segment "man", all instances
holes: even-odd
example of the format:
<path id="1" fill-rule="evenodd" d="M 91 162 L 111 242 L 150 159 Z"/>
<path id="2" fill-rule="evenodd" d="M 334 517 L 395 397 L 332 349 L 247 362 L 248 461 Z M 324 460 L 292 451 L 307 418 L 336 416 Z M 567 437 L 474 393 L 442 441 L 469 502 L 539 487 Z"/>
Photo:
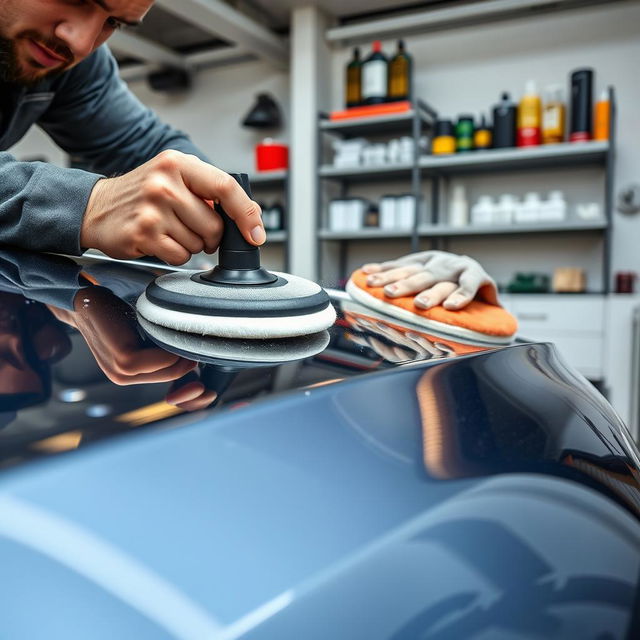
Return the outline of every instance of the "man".
<path id="1" fill-rule="evenodd" d="M 207 163 L 202 153 L 183 134 L 166 125 L 136 99 L 119 78 L 117 65 L 104 43 L 120 26 L 139 24 L 152 5 L 154 0 L 0 0 L 0 243 L 18 245 L 32 250 L 76 254 L 93 247 L 115 258 L 131 259 L 150 254 L 174 265 L 182 264 L 199 251 L 215 252 L 221 238 L 223 222 L 205 201 L 218 200 L 251 244 L 260 245 L 266 240 L 260 209 L 229 175 Z M 443 302 L 449 308 L 463 308 L 478 292 L 490 301 L 495 301 L 495 285 L 478 264 L 467 258 L 435 251 L 405 257 L 397 264 L 367 265 L 374 286 L 384 286 L 389 297 L 419 292 L 418 304 L 430 306 Z M 89 171 L 64 169 L 42 163 L 17 162 L 7 151 L 37 122 L 59 146 L 82 161 Z"/>
<path id="2" fill-rule="evenodd" d="M 119 78 L 116 63 L 104 43 L 120 26 L 139 24 L 152 5 L 152 0 L 0 0 L 0 242 L 37 250 L 78 254 L 86 248 L 96 248 L 113 257 L 129 259 L 151 254 L 171 264 L 182 264 L 199 251 L 215 252 L 222 233 L 221 219 L 204 200 L 219 200 L 249 242 L 256 246 L 264 243 L 265 235 L 259 208 L 229 175 L 205 162 L 204 156 L 185 135 L 163 124 L 131 94 Z M 6 151 L 37 122 L 59 146 L 82 161 L 89 171 L 64 169 L 42 163 L 20 163 Z"/>

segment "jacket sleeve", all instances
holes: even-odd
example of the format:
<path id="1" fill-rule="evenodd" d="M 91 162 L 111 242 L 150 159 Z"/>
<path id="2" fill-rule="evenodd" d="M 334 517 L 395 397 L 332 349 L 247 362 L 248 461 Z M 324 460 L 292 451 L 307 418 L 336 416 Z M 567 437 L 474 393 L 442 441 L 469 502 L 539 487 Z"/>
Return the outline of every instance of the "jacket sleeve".
<path id="1" fill-rule="evenodd" d="M 41 162 L 18 162 L 10 153 L 0 152 L 0 244 L 18 246 L 36 251 L 47 251 L 78 255 L 82 252 L 79 243 L 79 235 L 83 217 L 90 194 L 95 184 L 102 176 L 75 169 L 65 169 Z"/>
<path id="2" fill-rule="evenodd" d="M 202 159 L 207 160 L 204 154 L 195 147 L 186 135 L 161 122 L 155 113 L 144 105 L 132 94 L 119 76 L 116 62 L 108 48 L 103 45 L 79 65 L 61 76 L 55 87 L 55 99 L 38 123 L 60 147 L 79 160 L 82 166 L 93 172 L 101 173 L 109 176 L 124 173 L 146 162 L 165 149 L 174 149 L 196 155 Z"/>

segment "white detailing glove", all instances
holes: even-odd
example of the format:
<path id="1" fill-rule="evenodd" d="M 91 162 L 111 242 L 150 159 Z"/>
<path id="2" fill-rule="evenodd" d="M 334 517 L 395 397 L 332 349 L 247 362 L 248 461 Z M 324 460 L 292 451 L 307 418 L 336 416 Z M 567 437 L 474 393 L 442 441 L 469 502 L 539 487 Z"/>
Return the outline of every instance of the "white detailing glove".
<path id="1" fill-rule="evenodd" d="M 369 275 L 367 285 L 374 287 L 384 287 L 384 294 L 391 298 L 417 293 L 414 300 L 417 307 L 425 309 L 441 304 L 447 309 L 458 310 L 469 304 L 476 297 L 488 303 L 499 305 L 497 289 L 496 284 L 477 261 L 467 256 L 461 256 L 441 251 L 432 250 L 407 255 L 396 260 L 380 263 L 367 263 L 361 269 Z"/>

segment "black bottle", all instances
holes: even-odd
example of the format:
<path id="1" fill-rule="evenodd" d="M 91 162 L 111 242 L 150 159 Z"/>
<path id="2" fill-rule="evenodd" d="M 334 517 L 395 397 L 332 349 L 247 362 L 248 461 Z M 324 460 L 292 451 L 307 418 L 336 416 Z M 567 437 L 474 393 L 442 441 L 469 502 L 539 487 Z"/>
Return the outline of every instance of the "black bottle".
<path id="1" fill-rule="evenodd" d="M 493 148 L 508 148 L 516 146 L 517 108 L 515 104 L 510 99 L 509 93 L 504 92 L 499 103 L 493 107 Z"/>
<path id="2" fill-rule="evenodd" d="M 374 104 L 386 102 L 387 98 L 388 80 L 388 58 L 383 54 L 380 41 L 375 41 L 370 55 L 366 58 L 362 64 L 362 85 L 361 89 L 362 95 L 362 100 L 364 104 Z"/>

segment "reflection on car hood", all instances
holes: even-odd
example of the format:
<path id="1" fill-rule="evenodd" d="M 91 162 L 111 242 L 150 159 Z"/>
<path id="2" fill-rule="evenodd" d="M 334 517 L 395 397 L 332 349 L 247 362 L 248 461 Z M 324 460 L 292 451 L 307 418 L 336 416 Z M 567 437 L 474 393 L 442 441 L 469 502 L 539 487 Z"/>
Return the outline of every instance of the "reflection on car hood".
<path id="1" fill-rule="evenodd" d="M 1 636 L 41 638 L 44 619 L 48 638 L 124 637 L 237 638 L 380 638 L 561 637 L 623 637 L 630 626 L 640 567 L 640 491 L 637 450 L 613 410 L 583 377 L 566 367 L 552 345 L 523 343 L 498 348 L 436 335 L 368 311 L 340 292 L 330 292 L 339 318 L 328 334 L 283 349 L 279 365 L 272 357 L 280 342 L 260 354 L 248 345 L 224 345 L 140 327 L 132 305 L 159 268 L 88 258 L 73 260 L 6 252 L 1 255 L 4 275 L 2 401 L 0 500 L 0 600 L 7 605 L 0 627 Z M 51 587 L 77 605 L 72 614 L 60 614 Z M 175 375 L 191 358 L 199 364 L 176 385 Z M 169 402 L 188 390 L 180 408 Z"/>

